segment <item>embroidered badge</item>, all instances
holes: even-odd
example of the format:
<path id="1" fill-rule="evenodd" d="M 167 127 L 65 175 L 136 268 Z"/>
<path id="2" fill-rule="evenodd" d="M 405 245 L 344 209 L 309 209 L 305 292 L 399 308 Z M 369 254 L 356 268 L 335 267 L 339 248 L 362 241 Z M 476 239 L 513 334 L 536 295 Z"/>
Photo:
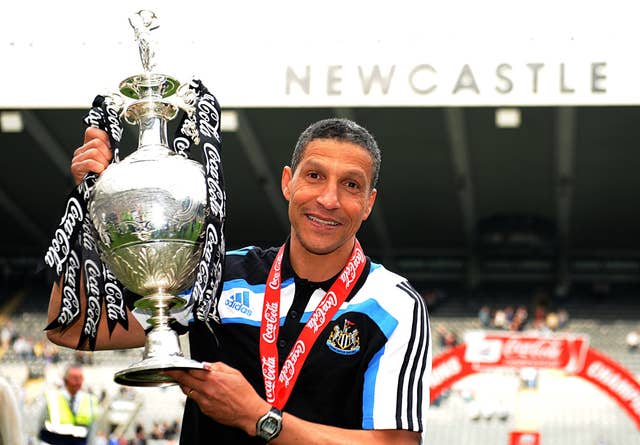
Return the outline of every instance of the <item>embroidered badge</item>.
<path id="1" fill-rule="evenodd" d="M 355 328 L 355 324 L 347 319 L 345 319 L 342 329 L 337 325 L 335 325 L 326 343 L 331 350 L 342 355 L 352 355 L 356 353 L 360 350 L 360 345 L 359 332 L 357 328 Z"/>

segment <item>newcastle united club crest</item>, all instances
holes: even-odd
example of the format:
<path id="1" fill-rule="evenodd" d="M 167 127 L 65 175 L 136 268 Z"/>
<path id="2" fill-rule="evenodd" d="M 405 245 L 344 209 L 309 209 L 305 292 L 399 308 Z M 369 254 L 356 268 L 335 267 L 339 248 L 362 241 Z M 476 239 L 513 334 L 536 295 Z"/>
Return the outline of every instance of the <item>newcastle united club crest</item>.
<path id="1" fill-rule="evenodd" d="M 342 355 L 352 355 L 356 353 L 360 350 L 360 345 L 359 332 L 357 328 L 355 328 L 355 324 L 347 319 L 345 319 L 342 329 L 337 325 L 335 325 L 326 343 L 331 350 Z"/>

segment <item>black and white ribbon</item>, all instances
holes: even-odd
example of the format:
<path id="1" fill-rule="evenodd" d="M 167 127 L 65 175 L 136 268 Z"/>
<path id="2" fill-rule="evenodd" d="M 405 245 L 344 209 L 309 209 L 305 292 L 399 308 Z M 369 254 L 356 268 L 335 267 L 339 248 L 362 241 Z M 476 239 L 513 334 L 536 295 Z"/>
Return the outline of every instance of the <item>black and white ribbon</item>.
<path id="1" fill-rule="evenodd" d="M 60 313 L 45 329 L 66 328 L 75 322 L 80 313 L 80 276 L 84 276 L 85 302 L 85 318 L 78 345 L 79 349 L 87 343 L 91 349 L 95 349 L 98 326 L 105 298 L 104 288 L 106 283 L 113 281 L 113 275 L 106 273 L 106 268 L 100 259 L 94 236 L 94 228 L 88 216 L 88 203 L 97 177 L 96 173 L 89 173 L 68 198 L 67 209 L 45 255 L 45 263 L 54 270 L 57 280 L 63 274 Z M 90 111 L 84 119 L 86 125 L 102 129 L 108 134 L 113 155 L 112 162 L 119 162 L 119 144 L 123 131 L 117 108 L 108 97 L 97 96 Z M 110 334 L 118 323 L 128 328 L 126 311 L 118 312 L 112 311 L 107 315 Z M 116 281 L 121 298 L 118 303 L 121 307 L 125 306 L 123 286 Z"/>
<path id="2" fill-rule="evenodd" d="M 225 253 L 224 226 L 226 215 L 226 198 L 221 159 L 222 138 L 220 133 L 221 111 L 220 106 L 216 99 L 199 80 L 193 80 L 188 87 L 195 93 L 196 98 L 193 112 L 183 118 L 174 141 L 174 150 L 179 153 L 188 153 L 192 143 L 200 145 L 203 151 L 207 194 L 207 209 L 204 230 L 205 237 L 202 255 L 199 263 L 192 295 L 194 302 L 194 315 L 198 320 L 208 323 L 212 321 L 219 322 L 215 300 L 218 294 L 218 288 L 221 281 Z"/>
<path id="3" fill-rule="evenodd" d="M 69 196 L 65 212 L 45 254 L 45 263 L 54 270 L 57 282 L 62 275 L 61 303 L 59 315 L 44 329 L 67 328 L 76 321 L 80 313 L 80 276 L 84 276 L 85 302 L 85 319 L 78 346 L 82 347 L 88 342 L 90 349 L 95 349 L 98 326 L 103 309 L 105 310 L 109 334 L 119 324 L 128 329 L 127 308 L 131 309 L 136 297 L 122 285 L 100 259 L 94 235 L 95 231 L 88 215 L 87 209 L 97 174 L 89 173 L 82 182 Z M 217 319 L 214 302 L 221 278 L 224 259 L 224 226 L 226 202 L 220 154 L 222 143 L 220 132 L 220 107 L 217 101 L 197 79 L 188 84 L 195 95 L 194 111 L 184 116 L 174 138 L 173 150 L 186 157 L 192 144 L 200 145 L 204 153 L 207 196 L 207 204 L 203 253 L 199 263 L 193 291 L 195 318 L 208 323 Z M 104 130 L 109 136 L 113 157 L 112 163 L 119 161 L 119 144 L 122 134 L 122 124 L 116 107 L 109 98 L 97 96 L 90 111 L 84 119 L 85 124 Z"/>

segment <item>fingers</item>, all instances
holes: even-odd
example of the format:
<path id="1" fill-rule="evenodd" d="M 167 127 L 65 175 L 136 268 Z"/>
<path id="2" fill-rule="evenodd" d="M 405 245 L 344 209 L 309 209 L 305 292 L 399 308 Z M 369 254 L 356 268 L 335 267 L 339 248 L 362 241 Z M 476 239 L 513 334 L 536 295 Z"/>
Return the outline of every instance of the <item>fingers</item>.
<path id="1" fill-rule="evenodd" d="M 204 369 L 202 370 L 196 369 L 198 370 L 167 370 L 163 372 L 174 379 L 182 388 L 183 386 L 189 388 L 199 387 L 206 381 L 208 376 L 210 375 L 210 371 Z"/>
<path id="2" fill-rule="evenodd" d="M 239 371 L 234 368 L 229 366 L 222 362 L 217 362 L 211 363 L 203 362 L 203 369 L 207 370 L 212 373 L 231 374 L 239 374 Z"/>
<path id="3" fill-rule="evenodd" d="M 195 390 L 195 388 L 190 387 L 186 385 L 179 385 L 181 390 L 187 397 L 191 397 L 193 394 Z"/>
<path id="4" fill-rule="evenodd" d="M 84 141 L 85 144 L 90 141 L 94 139 L 98 139 L 105 143 L 108 147 L 110 144 L 108 134 L 104 131 L 98 128 L 93 127 L 89 127 L 85 130 Z"/>
<path id="5" fill-rule="evenodd" d="M 110 143 L 107 133 L 99 129 L 90 127 L 85 132 L 84 145 L 75 150 L 71 165 L 71 171 L 76 184 L 79 184 L 87 173 L 92 172 L 100 174 L 109 164 L 113 156 L 110 147 Z"/>

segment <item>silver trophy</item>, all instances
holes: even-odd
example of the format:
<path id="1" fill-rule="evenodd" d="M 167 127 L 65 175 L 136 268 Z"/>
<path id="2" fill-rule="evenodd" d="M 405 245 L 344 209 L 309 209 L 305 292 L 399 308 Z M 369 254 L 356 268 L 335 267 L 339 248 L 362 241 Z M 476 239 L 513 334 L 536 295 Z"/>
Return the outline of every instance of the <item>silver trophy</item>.
<path id="1" fill-rule="evenodd" d="M 165 386 L 174 382 L 161 371 L 169 369 L 202 369 L 202 363 L 183 357 L 177 333 L 169 327 L 173 313 L 187 302 L 179 294 L 193 285 L 202 249 L 202 234 L 206 209 L 206 186 L 203 167 L 199 163 L 176 154 L 169 149 L 167 142 L 167 122 L 176 116 L 180 107 L 188 107 L 188 98 L 176 105 L 180 83 L 174 78 L 154 72 L 154 54 L 148 32 L 157 27 L 156 15 L 148 11 L 140 11 L 129 19 L 134 29 L 144 70 L 142 74 L 131 76 L 120 83 L 119 91 L 130 100 L 123 113 L 125 121 L 139 126 L 139 140 L 137 150 L 121 162 L 114 162 L 101 174 L 95 185 L 89 207 L 89 214 L 97 233 L 98 248 L 103 261 L 122 284 L 141 297 L 135 303 L 136 308 L 149 315 L 149 322 L 152 328 L 147 334 L 145 348 L 142 360 L 115 374 L 115 382 L 132 386 Z"/>

